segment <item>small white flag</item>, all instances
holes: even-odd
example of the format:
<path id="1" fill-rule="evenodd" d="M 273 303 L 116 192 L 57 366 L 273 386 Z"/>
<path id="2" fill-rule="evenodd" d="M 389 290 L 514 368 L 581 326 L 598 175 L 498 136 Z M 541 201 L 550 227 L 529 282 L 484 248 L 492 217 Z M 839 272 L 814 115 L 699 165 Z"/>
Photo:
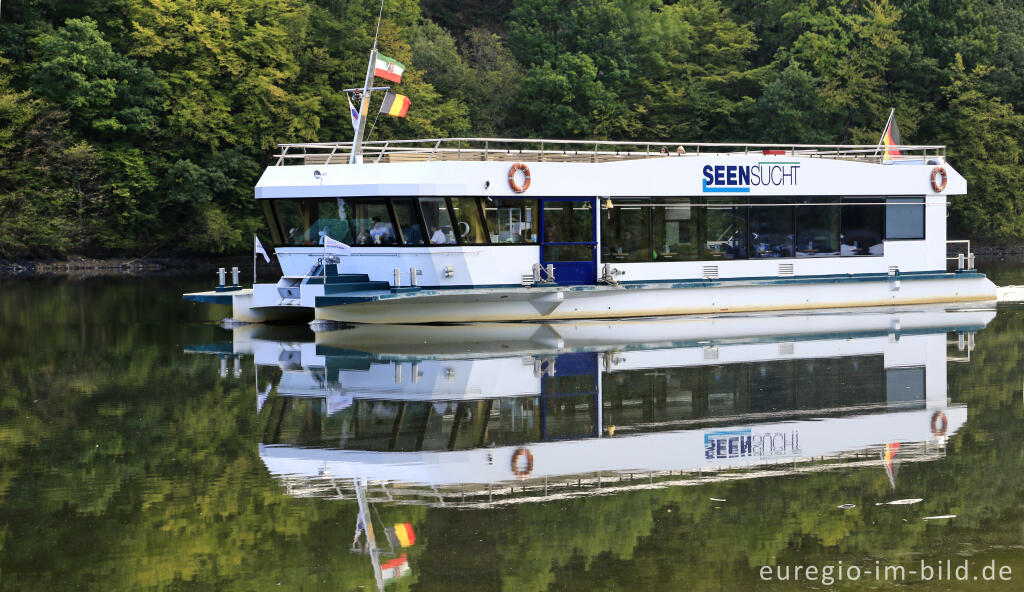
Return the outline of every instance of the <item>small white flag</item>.
<path id="1" fill-rule="evenodd" d="M 350 109 L 351 121 L 354 131 L 358 131 L 359 119 L 359 113 L 357 109 L 352 105 L 351 97 L 347 97 Z"/>
<path id="2" fill-rule="evenodd" d="M 268 254 L 258 238 L 258 236 L 254 234 L 254 259 L 256 254 L 262 254 L 265 262 L 269 263 L 270 259 Z"/>
<path id="3" fill-rule="evenodd" d="M 324 236 L 324 247 L 326 252 L 336 253 L 342 255 L 349 255 L 350 251 L 350 246 L 340 241 L 338 241 L 330 237 L 325 233 Z"/>

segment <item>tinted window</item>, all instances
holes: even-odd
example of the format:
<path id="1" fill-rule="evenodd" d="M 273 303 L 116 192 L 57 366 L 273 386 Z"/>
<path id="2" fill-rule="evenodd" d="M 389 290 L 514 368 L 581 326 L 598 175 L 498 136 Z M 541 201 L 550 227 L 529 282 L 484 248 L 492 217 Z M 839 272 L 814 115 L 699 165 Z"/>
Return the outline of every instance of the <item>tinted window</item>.
<path id="1" fill-rule="evenodd" d="M 840 210 L 837 197 L 808 197 L 798 199 L 795 212 L 796 252 L 796 257 L 817 257 L 838 256 L 840 251 L 839 244 L 840 227 L 839 222 Z"/>
<path id="2" fill-rule="evenodd" d="M 477 197 L 454 197 L 450 199 L 456 220 L 456 233 L 461 244 L 488 244 L 488 239 L 483 220 L 482 211 Z"/>
<path id="3" fill-rule="evenodd" d="M 601 211 L 602 216 L 601 223 L 602 261 L 642 262 L 651 260 L 650 243 L 650 202 L 646 200 L 614 200 L 611 208 L 603 207 Z"/>
<path id="4" fill-rule="evenodd" d="M 431 245 L 456 244 L 454 227 L 449 212 L 446 200 L 442 198 L 419 198 L 419 203 L 426 227 L 426 232 Z"/>
<path id="5" fill-rule="evenodd" d="M 883 234 L 884 206 L 881 202 L 881 198 L 874 197 L 870 198 L 842 198 L 841 213 L 841 256 L 881 256 L 883 252 L 882 238 Z"/>
<path id="6" fill-rule="evenodd" d="M 746 199 L 737 197 L 708 197 L 706 201 L 705 213 L 702 226 L 702 241 L 701 257 L 708 259 L 734 259 L 747 257 L 746 228 Z"/>
<path id="7" fill-rule="evenodd" d="M 911 198 L 886 198 L 886 218 L 885 223 L 886 237 L 890 239 L 925 239 L 925 206 L 923 197 Z"/>
<path id="8" fill-rule="evenodd" d="M 407 245 L 424 245 L 426 241 L 426 236 L 418 217 L 414 203 L 411 198 L 393 198 L 391 201 L 399 227 L 402 241 Z"/>
<path id="9" fill-rule="evenodd" d="M 685 198 L 664 198 L 655 200 L 652 211 L 653 227 L 653 242 L 652 255 L 655 261 L 697 260 L 698 256 L 698 208 L 694 207 L 697 199 Z"/>
<path id="10" fill-rule="evenodd" d="M 751 204 L 749 217 L 750 239 L 750 254 L 752 258 L 767 258 L 794 257 L 794 210 L 791 199 L 785 198 L 770 198 L 770 203 L 758 205 Z"/>

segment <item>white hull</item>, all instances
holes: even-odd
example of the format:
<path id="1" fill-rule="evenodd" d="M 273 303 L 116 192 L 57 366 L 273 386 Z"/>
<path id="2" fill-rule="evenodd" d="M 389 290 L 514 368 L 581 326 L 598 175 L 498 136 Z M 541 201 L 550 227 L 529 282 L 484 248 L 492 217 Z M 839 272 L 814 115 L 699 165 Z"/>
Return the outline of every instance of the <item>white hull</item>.
<path id="1" fill-rule="evenodd" d="M 705 287 L 677 287 L 646 284 L 642 287 L 616 286 L 450 290 L 431 290 L 418 293 L 387 295 L 379 299 L 316 307 L 315 319 L 325 321 L 363 323 L 441 323 L 507 321 L 532 321 L 728 313 L 910 305 L 936 303 L 996 301 L 996 287 L 985 277 L 972 274 L 964 277 L 945 276 L 940 279 L 914 279 L 865 281 L 797 282 L 759 284 L 746 282 Z"/>

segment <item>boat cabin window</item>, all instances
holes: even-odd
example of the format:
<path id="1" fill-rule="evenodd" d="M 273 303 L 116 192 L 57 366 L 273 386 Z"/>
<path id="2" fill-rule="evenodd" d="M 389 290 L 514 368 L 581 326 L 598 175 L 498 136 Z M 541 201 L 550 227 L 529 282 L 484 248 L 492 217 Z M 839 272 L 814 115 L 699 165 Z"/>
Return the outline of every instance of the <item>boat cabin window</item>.
<path id="1" fill-rule="evenodd" d="M 885 214 L 886 239 L 925 239 L 925 201 L 923 197 L 890 197 L 886 199 Z"/>
<path id="2" fill-rule="evenodd" d="M 840 251 L 842 256 L 879 256 L 883 254 L 883 236 L 884 210 L 883 199 L 878 197 L 860 197 L 854 198 L 842 197 L 841 202 L 841 211 L 840 215 L 841 223 L 841 240 Z"/>
<path id="3" fill-rule="evenodd" d="M 538 200 L 520 199 L 495 199 L 491 201 L 484 201 L 487 226 L 490 234 L 490 240 L 492 244 L 524 243 L 536 243 L 539 225 Z"/>
<path id="4" fill-rule="evenodd" d="M 288 246 L 314 246 L 322 244 L 322 237 L 325 233 L 336 239 L 345 242 L 350 233 L 350 227 L 346 218 L 342 201 L 337 199 L 320 200 L 316 199 L 288 199 L 286 200 L 274 200 L 274 207 L 280 227 L 282 243 Z"/>
<path id="5" fill-rule="evenodd" d="M 392 198 L 391 203 L 394 209 L 396 219 L 397 219 L 402 241 L 406 245 L 416 246 L 426 244 L 427 237 L 419 218 L 419 214 L 412 198 Z"/>
<path id="6" fill-rule="evenodd" d="M 699 209 L 694 207 L 697 198 L 659 198 L 654 200 L 652 211 L 653 240 L 652 257 L 654 261 L 688 261 L 697 260 L 699 256 L 699 241 L 698 237 Z"/>
<path id="7" fill-rule="evenodd" d="M 840 216 L 840 209 L 835 197 L 804 197 L 797 199 L 795 210 L 796 243 L 795 248 L 797 257 L 828 257 L 839 256 L 840 252 L 839 242 L 840 228 L 839 220 Z"/>
<path id="8" fill-rule="evenodd" d="M 651 261 L 650 237 L 651 227 L 651 205 L 649 199 L 616 199 L 610 208 L 603 206 L 602 211 L 601 229 L 602 261 L 643 262 Z"/>
<path id="9" fill-rule="evenodd" d="M 456 245 L 455 228 L 448 207 L 447 202 L 444 198 L 418 198 L 420 207 L 426 227 L 427 236 L 431 245 Z"/>
<path id="10" fill-rule="evenodd" d="M 747 257 L 747 198 L 735 196 L 706 198 L 705 214 L 702 219 L 702 230 L 701 259 L 741 259 Z"/>
<path id="11" fill-rule="evenodd" d="M 450 199 L 456 222 L 456 233 L 460 244 L 488 244 L 488 238 L 478 198 L 474 197 L 452 197 Z"/>
<path id="12" fill-rule="evenodd" d="M 774 197 L 756 205 L 752 202 L 749 212 L 749 241 L 751 258 L 788 258 L 794 256 L 794 207 L 792 198 L 784 198 Z"/>

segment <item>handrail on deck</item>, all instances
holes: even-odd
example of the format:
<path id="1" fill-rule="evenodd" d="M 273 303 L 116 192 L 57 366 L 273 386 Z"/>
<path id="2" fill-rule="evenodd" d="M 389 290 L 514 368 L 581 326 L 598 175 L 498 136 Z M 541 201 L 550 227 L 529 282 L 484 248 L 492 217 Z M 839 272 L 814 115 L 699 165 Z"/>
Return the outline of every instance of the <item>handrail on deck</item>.
<path id="1" fill-rule="evenodd" d="M 975 269 L 975 255 L 970 248 L 970 240 L 946 240 L 947 252 L 946 261 L 957 261 L 957 271 L 971 270 Z M 950 245 L 960 245 L 965 245 L 964 251 L 958 253 L 954 256 L 948 256 Z"/>
<path id="2" fill-rule="evenodd" d="M 586 162 L 600 162 L 649 158 L 691 156 L 710 152 L 726 154 L 798 156 L 881 162 L 884 150 L 876 145 L 721 143 L 713 142 L 655 142 L 594 140 L 567 140 L 457 137 L 363 142 L 363 162 L 389 162 L 451 160 L 470 161 L 484 161 L 517 159 L 537 161 Z M 300 164 L 341 164 L 349 160 L 337 157 L 351 153 L 353 142 L 280 143 L 275 165 Z M 890 160 L 911 161 L 935 159 L 937 164 L 945 160 L 945 145 L 903 145 L 896 147 L 901 154 Z"/>

